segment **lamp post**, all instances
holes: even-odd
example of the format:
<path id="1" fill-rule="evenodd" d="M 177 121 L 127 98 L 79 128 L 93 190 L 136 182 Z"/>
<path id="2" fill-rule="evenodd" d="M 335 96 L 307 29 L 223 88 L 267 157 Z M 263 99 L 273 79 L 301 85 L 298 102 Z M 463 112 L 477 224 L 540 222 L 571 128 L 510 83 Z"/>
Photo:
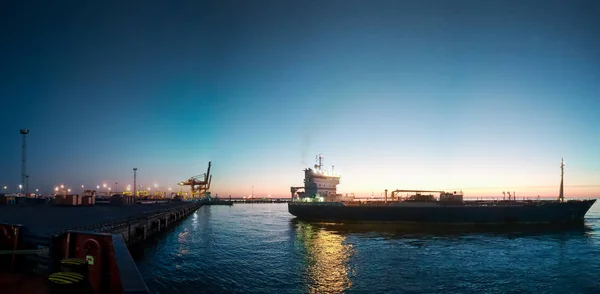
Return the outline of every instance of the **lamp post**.
<path id="1" fill-rule="evenodd" d="M 118 182 L 115 182 L 116 188 L 116 190 L 114 190 L 118 193 L 119 192 L 118 187 Z"/>
<path id="2" fill-rule="evenodd" d="M 133 168 L 134 174 L 134 185 L 133 183 L 134 189 L 133 196 L 137 198 L 137 189 L 136 176 L 137 168 Z"/>

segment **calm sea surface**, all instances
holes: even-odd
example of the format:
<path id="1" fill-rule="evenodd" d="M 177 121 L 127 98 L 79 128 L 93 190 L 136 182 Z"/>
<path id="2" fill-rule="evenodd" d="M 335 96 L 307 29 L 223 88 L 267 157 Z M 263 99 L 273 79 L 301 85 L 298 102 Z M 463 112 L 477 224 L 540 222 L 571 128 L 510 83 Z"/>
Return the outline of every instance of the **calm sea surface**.
<path id="1" fill-rule="evenodd" d="M 232 207 L 224 206 L 204 206 L 170 231 L 148 242 L 141 256 L 136 257 L 139 269 L 153 293 L 395 293 L 600 293 L 600 204 L 595 204 L 587 215 L 585 227 L 567 230 L 523 227 L 510 230 L 499 228 L 469 228 L 453 226 L 364 225 L 354 224 L 310 223 L 297 220 L 287 212 L 287 204 L 237 204 Z"/>

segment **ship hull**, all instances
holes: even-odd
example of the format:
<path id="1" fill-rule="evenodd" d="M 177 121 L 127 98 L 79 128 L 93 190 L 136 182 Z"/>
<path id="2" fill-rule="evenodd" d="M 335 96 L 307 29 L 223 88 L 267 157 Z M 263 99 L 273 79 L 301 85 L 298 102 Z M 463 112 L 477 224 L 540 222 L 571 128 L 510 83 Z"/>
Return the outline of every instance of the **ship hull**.
<path id="1" fill-rule="evenodd" d="M 475 205 L 463 203 L 452 205 L 431 204 L 422 206 L 416 205 L 344 205 L 340 203 L 305 203 L 293 202 L 288 204 L 288 212 L 300 219 L 322 221 L 367 221 L 390 222 L 429 223 L 501 224 L 520 223 L 543 224 L 559 224 L 582 223 L 587 212 L 597 200 L 593 200 L 571 201 L 566 202 L 546 201 L 532 203 L 482 204 Z"/>

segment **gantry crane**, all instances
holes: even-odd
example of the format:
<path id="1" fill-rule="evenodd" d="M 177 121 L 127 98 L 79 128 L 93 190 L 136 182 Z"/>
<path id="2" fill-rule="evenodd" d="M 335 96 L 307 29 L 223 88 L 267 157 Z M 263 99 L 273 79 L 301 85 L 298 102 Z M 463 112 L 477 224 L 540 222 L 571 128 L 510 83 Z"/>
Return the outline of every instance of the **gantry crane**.
<path id="1" fill-rule="evenodd" d="M 209 197 L 209 191 L 212 178 L 212 174 L 210 176 L 211 162 L 209 162 L 207 172 L 201 175 L 198 175 L 190 178 L 185 181 L 179 182 L 178 185 L 183 186 L 190 186 L 191 190 L 191 198 L 200 198 L 205 196 Z"/>

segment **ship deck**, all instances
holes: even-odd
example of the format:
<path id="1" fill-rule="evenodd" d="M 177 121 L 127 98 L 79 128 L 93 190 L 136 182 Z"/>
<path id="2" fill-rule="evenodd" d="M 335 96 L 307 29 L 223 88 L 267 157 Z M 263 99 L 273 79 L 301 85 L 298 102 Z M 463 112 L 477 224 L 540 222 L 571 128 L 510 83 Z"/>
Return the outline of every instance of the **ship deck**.
<path id="1" fill-rule="evenodd" d="M 0 223 L 19 224 L 26 227 L 35 234 L 49 236 L 57 232 L 79 229 L 108 222 L 123 220 L 145 216 L 181 206 L 190 202 L 172 202 L 167 203 L 148 205 L 126 205 L 118 206 L 106 205 L 84 206 L 73 207 L 67 206 L 43 205 L 22 206 L 18 205 L 4 205 L 0 206 Z"/>

